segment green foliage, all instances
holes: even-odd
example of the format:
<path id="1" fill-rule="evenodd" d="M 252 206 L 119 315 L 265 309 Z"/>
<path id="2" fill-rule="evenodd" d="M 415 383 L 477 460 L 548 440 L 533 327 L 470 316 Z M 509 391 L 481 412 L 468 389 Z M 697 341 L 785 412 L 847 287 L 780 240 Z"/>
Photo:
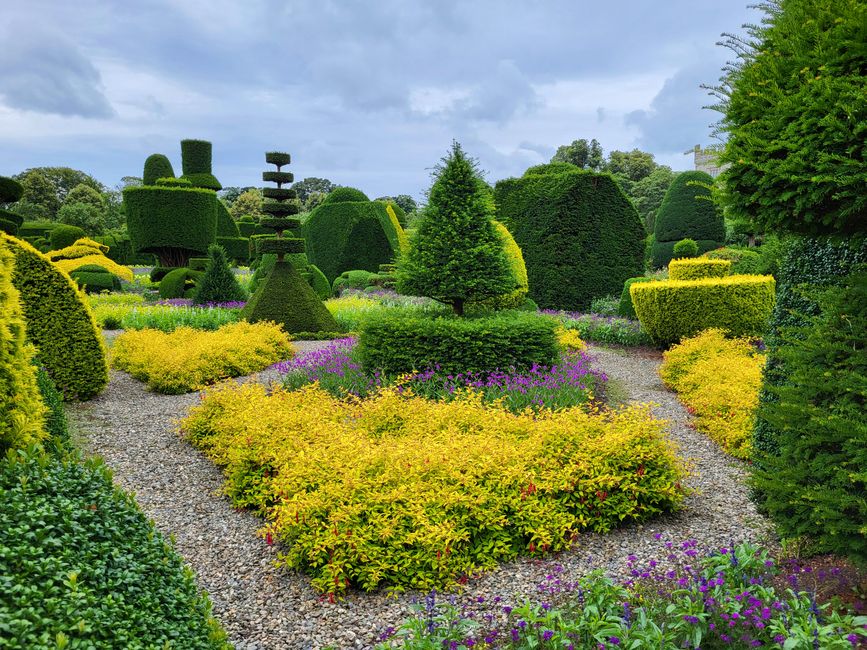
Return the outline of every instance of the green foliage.
<path id="1" fill-rule="evenodd" d="M 45 425 L 46 408 L 41 398 L 36 376 L 36 369 L 31 362 L 34 351 L 32 346 L 26 342 L 25 322 L 19 298 L 19 293 L 13 285 L 12 278 L 15 257 L 4 242 L 0 239 L 0 343 L 0 431 L 0 454 L 11 448 L 25 447 L 38 442 L 46 436 Z"/>
<path id="2" fill-rule="evenodd" d="M 326 300 L 332 296 L 332 287 L 324 273 L 316 265 L 308 264 L 305 271 L 302 272 L 302 276 L 307 280 L 320 300 Z"/>
<path id="3" fill-rule="evenodd" d="M 52 249 L 57 250 L 71 246 L 76 241 L 86 236 L 85 232 L 81 227 L 74 225 L 57 225 L 51 231 L 50 238 Z"/>
<path id="4" fill-rule="evenodd" d="M 166 177 L 164 178 L 158 178 L 154 184 L 159 187 L 193 187 L 192 182 L 186 179 L 182 178 L 172 178 Z"/>
<path id="5" fill-rule="evenodd" d="M 183 174 L 181 178 L 188 180 L 196 187 L 214 190 L 219 190 L 223 187 L 212 174 L 212 145 L 209 141 L 187 139 L 181 141 L 182 167 Z"/>
<path id="6" fill-rule="evenodd" d="M 106 230 L 105 211 L 84 203 L 77 203 L 73 204 L 65 204 L 58 210 L 57 217 L 58 221 L 62 224 L 79 228 L 88 236 L 101 234 Z"/>
<path id="7" fill-rule="evenodd" d="M 297 181 L 291 185 L 291 189 L 295 191 L 299 200 L 305 205 L 312 194 L 326 195 L 337 187 L 329 180 L 315 177 L 307 177 L 301 181 Z"/>
<path id="8" fill-rule="evenodd" d="M 224 248 L 229 259 L 234 261 L 237 265 L 245 265 L 249 262 L 250 256 L 250 240 L 246 237 L 221 237 L 217 236 L 217 243 Z"/>
<path id="9" fill-rule="evenodd" d="M 323 202 L 329 204 L 351 202 L 366 202 L 370 201 L 369 197 L 362 191 L 351 187 L 334 187 L 327 195 Z"/>
<path id="10" fill-rule="evenodd" d="M 247 296 L 230 267 L 226 258 L 226 253 L 221 246 L 214 244 L 208 248 L 208 260 L 202 277 L 198 282 L 192 298 L 194 304 L 204 304 L 210 302 L 228 302 L 245 300 Z"/>
<path id="11" fill-rule="evenodd" d="M 400 252 L 403 233 L 399 225 L 388 213 L 386 203 L 365 200 L 351 201 L 325 202 L 312 211 L 303 228 L 309 261 L 320 269 L 331 282 L 344 271 L 360 269 L 376 271 L 380 264 L 391 262 Z M 333 192 L 348 188 L 339 188 Z"/>
<path id="12" fill-rule="evenodd" d="M 50 238 L 50 232 L 56 227 L 56 223 L 48 221 L 26 221 L 21 224 L 18 234 L 20 238 L 35 237 L 39 237 Z"/>
<path id="13" fill-rule="evenodd" d="M 437 367 L 444 373 L 481 372 L 512 368 L 523 370 L 535 364 L 551 366 L 559 356 L 553 321 L 530 314 L 515 312 L 505 312 L 497 316 L 432 318 L 423 316 L 385 314 L 364 322 L 357 349 L 362 366 L 370 374 L 379 371 L 389 376 Z"/>
<path id="14" fill-rule="evenodd" d="M 657 213 L 654 231 L 655 241 L 652 252 L 652 261 L 655 268 L 664 267 L 674 255 L 674 245 L 685 237 L 695 240 L 701 253 L 721 245 L 726 237 L 723 217 L 712 200 L 710 187 L 714 181 L 709 174 L 699 171 L 682 172 L 673 180 Z"/>
<path id="15" fill-rule="evenodd" d="M 98 265 L 92 264 L 87 264 L 77 268 L 69 273 L 70 277 L 74 280 L 88 293 L 98 293 L 102 291 L 116 291 L 121 289 L 119 278 L 106 269 Z"/>
<path id="16" fill-rule="evenodd" d="M 23 193 L 18 206 L 22 204 L 33 207 L 33 213 L 29 217 L 53 221 L 60 206 L 60 202 L 55 188 L 42 171 L 34 169 L 25 172 L 17 176 L 23 187 Z"/>
<path id="17" fill-rule="evenodd" d="M 637 317 L 636 316 L 630 292 L 630 287 L 635 283 L 652 281 L 652 278 L 646 277 L 635 277 L 633 278 L 628 278 L 624 283 L 618 308 L 618 314 L 622 317 L 634 319 Z"/>
<path id="18" fill-rule="evenodd" d="M 172 166 L 168 158 L 162 154 L 152 154 L 145 160 L 142 180 L 142 184 L 148 186 L 155 185 L 158 179 L 169 178 L 174 178 L 175 174 Z"/>
<path id="19" fill-rule="evenodd" d="M 18 180 L 8 177 L 0 176 L 0 203 L 14 203 L 21 199 L 24 191 L 24 187 Z"/>
<path id="20" fill-rule="evenodd" d="M 452 307 L 457 316 L 463 314 L 465 304 L 503 295 L 515 290 L 516 282 L 504 250 L 503 243 L 493 224 L 494 207 L 474 161 L 466 156 L 458 143 L 454 142 L 450 151 L 434 174 L 427 207 L 407 254 L 400 259 L 398 271 L 399 292 L 431 297 Z M 354 268 L 369 268 L 357 264 Z"/>
<path id="21" fill-rule="evenodd" d="M 779 452 L 764 455 L 752 477 L 762 496 L 762 507 L 774 518 L 783 537 L 810 539 L 819 551 L 845 555 L 862 565 L 867 565 L 867 435 L 867 291 L 867 267 L 842 280 L 840 286 L 830 288 L 818 299 L 819 313 L 804 326 L 785 333 L 774 357 L 785 366 L 786 381 L 768 386 L 774 400 L 765 400 L 760 418 L 778 432 L 775 442 Z"/>
<path id="22" fill-rule="evenodd" d="M 216 212 L 217 216 L 216 229 L 216 237 L 239 237 L 240 235 L 238 228 L 222 201 L 216 201 Z"/>
<path id="23" fill-rule="evenodd" d="M 92 207 L 100 211 L 105 211 L 107 206 L 103 197 L 99 192 L 89 185 L 85 184 L 80 184 L 71 189 L 63 201 L 62 205 L 65 206 L 79 204 L 84 204 Z"/>
<path id="24" fill-rule="evenodd" d="M 625 192 L 632 201 L 637 210 L 648 233 L 653 233 L 655 228 L 656 216 L 667 192 L 677 173 L 666 166 L 659 166 L 647 176 L 636 182 L 627 184 L 621 182 Z"/>
<path id="25" fill-rule="evenodd" d="M 551 160 L 551 163 L 568 163 L 576 166 L 582 169 L 599 170 L 603 168 L 604 164 L 603 152 L 601 146 L 595 138 L 588 142 L 586 139 L 573 140 L 571 144 L 567 145 L 563 145 L 558 148 Z"/>
<path id="26" fill-rule="evenodd" d="M 0 465 L 0 563 L 4 568 L 4 587 L 0 594 L 0 618 L 3 622 L 4 647 L 18 650 L 42 648 L 145 648 L 168 647 L 229 650 L 225 634 L 211 614 L 210 602 L 200 591 L 191 571 L 130 497 L 113 485 L 109 471 L 99 460 L 78 461 L 72 457 L 51 460 L 35 452 L 8 456 Z"/>
<path id="27" fill-rule="evenodd" d="M 157 255 L 162 266 L 184 266 L 191 255 L 206 253 L 209 245 L 215 241 L 217 217 L 217 198 L 214 192 L 206 189 L 174 187 L 128 187 L 123 192 L 129 234 L 134 250 Z"/>
<path id="28" fill-rule="evenodd" d="M 266 152 L 265 155 L 266 163 L 275 165 L 279 168 L 283 166 L 291 163 L 291 157 L 289 153 L 281 152 Z"/>
<path id="29" fill-rule="evenodd" d="M 20 293 L 26 324 L 28 340 L 37 348 L 40 360 L 66 400 L 88 400 L 100 392 L 109 381 L 105 345 L 86 300 L 73 281 L 45 256 L 23 241 L 1 235 L 16 257 L 12 283 Z"/>
<path id="30" fill-rule="evenodd" d="M 585 310 L 593 298 L 620 292 L 624 281 L 643 272 L 645 232 L 637 213 L 611 176 L 571 169 L 560 173 L 525 174 L 523 178 L 498 181 L 495 194 L 499 218 L 508 228 L 521 248 L 528 272 L 529 296 L 543 309 Z"/>
<path id="31" fill-rule="evenodd" d="M 658 166 L 652 153 L 642 151 L 637 149 L 628 152 L 615 150 L 609 153 L 604 165 L 604 170 L 618 178 L 623 178 L 633 183 L 637 182 L 650 175 Z"/>
<path id="32" fill-rule="evenodd" d="M 673 253 L 675 258 L 695 258 L 698 254 L 698 245 L 695 240 L 688 238 L 684 238 L 674 244 Z"/>
<path id="33" fill-rule="evenodd" d="M 339 295 L 342 290 L 349 289 L 363 290 L 369 286 L 373 286 L 370 279 L 378 275 L 374 272 L 363 270 L 351 270 L 344 272 L 334 280 L 332 287 L 334 295 Z"/>
<path id="34" fill-rule="evenodd" d="M 721 87 L 716 89 L 722 103 L 717 107 L 723 114 L 719 128 L 728 135 L 720 161 L 731 165 L 723 174 L 728 210 L 735 216 L 749 218 L 763 230 L 814 235 L 864 233 L 867 228 L 867 196 L 863 172 L 867 163 L 867 107 L 864 77 L 867 55 L 864 47 L 867 6 L 862 0 L 775 0 L 761 5 L 767 15 L 760 25 L 749 27 L 747 38 L 729 41 L 739 61 L 725 69 Z"/>
<path id="35" fill-rule="evenodd" d="M 770 276 L 731 276 L 687 281 L 671 280 L 632 284 L 630 291 L 635 311 L 643 329 L 658 345 L 667 346 L 707 329 L 714 328 L 725 330 L 732 336 L 749 336 L 760 337 L 766 332 L 774 303 L 775 280 Z"/>
<path id="36" fill-rule="evenodd" d="M 241 312 L 241 317 L 253 323 L 264 321 L 271 321 L 281 325 L 287 333 L 323 331 L 340 331 L 337 323 L 309 284 L 300 274 L 291 262 L 278 261 L 262 281 Z"/>
<path id="37" fill-rule="evenodd" d="M 513 290 L 508 293 L 485 300 L 477 304 L 495 309 L 520 309 L 527 299 L 528 287 L 528 279 L 526 265 L 521 250 L 508 230 L 503 224 L 497 221 L 493 221 L 495 229 L 503 247 L 513 279 Z"/>
<path id="38" fill-rule="evenodd" d="M 245 216 L 249 216 L 256 220 L 262 215 L 262 195 L 260 190 L 252 188 L 240 194 L 232 203 L 229 209 L 229 213 L 236 221 Z"/>
<path id="39" fill-rule="evenodd" d="M 44 367 L 34 358 L 34 363 L 36 371 L 36 380 L 42 401 L 46 408 L 45 428 L 49 438 L 42 443 L 51 453 L 58 454 L 69 452 L 72 448 L 62 394 L 57 389 Z"/>
<path id="40" fill-rule="evenodd" d="M 159 284 L 159 294 L 161 299 L 192 298 L 198 283 L 203 275 L 203 271 L 195 271 L 185 267 L 173 269 L 164 275 Z"/>
<path id="41" fill-rule="evenodd" d="M 700 258 L 683 258 L 681 259 L 673 259 L 669 265 L 669 279 L 674 280 L 696 280 L 706 278 L 719 278 L 728 276 L 731 268 L 731 264 L 728 260 Z"/>
<path id="42" fill-rule="evenodd" d="M 761 272 L 762 268 L 761 255 L 754 249 L 749 249 L 729 247 L 723 247 L 706 252 L 703 257 L 710 259 L 726 260 L 731 262 L 731 274 L 736 275 L 767 274 Z"/>

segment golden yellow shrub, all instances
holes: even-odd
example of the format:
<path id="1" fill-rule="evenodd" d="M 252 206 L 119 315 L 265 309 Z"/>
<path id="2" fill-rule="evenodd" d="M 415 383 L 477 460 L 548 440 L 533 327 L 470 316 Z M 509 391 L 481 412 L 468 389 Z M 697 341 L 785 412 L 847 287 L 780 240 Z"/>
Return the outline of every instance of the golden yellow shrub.
<path id="1" fill-rule="evenodd" d="M 287 334 L 278 326 L 272 323 L 250 324 L 244 320 L 224 326 L 212 332 L 183 327 L 167 333 L 154 329 L 127 331 L 117 337 L 113 345 L 111 359 L 113 367 L 130 373 L 133 377 L 146 382 L 151 389 L 165 394 L 178 394 L 196 390 L 223 379 L 246 375 L 263 369 L 295 354 Z"/>
<path id="2" fill-rule="evenodd" d="M 568 548 L 580 530 L 606 531 L 625 521 L 642 519 L 677 508 L 682 501 L 684 469 L 664 434 L 667 423 L 652 418 L 647 407 L 637 406 L 606 415 L 590 414 L 579 408 L 515 415 L 503 409 L 484 405 L 472 391 L 452 402 L 437 402 L 387 389 L 364 401 L 333 399 L 315 384 L 290 392 L 254 384 L 226 385 L 208 391 L 180 425 L 187 438 L 225 469 L 227 492 L 236 505 L 255 509 L 269 520 L 261 534 L 284 541 L 280 563 L 311 573 L 314 586 L 325 592 L 342 592 L 350 583 L 368 591 L 384 585 L 397 589 L 442 587 L 515 556 Z"/>
<path id="3" fill-rule="evenodd" d="M 562 349 L 568 352 L 579 352 L 587 349 L 587 345 L 580 337 L 578 330 L 571 330 L 561 327 L 559 327 L 555 332 L 558 343 Z"/>
<path id="4" fill-rule="evenodd" d="M 710 329 L 673 347 L 665 353 L 660 375 L 667 386 L 676 392 L 687 407 L 696 417 L 696 428 L 715 440 L 728 454 L 748 460 L 751 454 L 751 434 L 766 355 L 759 354 L 748 338 L 726 338 L 722 330 Z"/>

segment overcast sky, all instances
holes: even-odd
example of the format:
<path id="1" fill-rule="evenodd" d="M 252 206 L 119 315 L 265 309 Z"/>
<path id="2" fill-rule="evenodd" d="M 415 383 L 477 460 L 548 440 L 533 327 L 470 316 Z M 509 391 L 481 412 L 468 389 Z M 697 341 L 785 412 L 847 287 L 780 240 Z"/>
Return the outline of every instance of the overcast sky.
<path id="1" fill-rule="evenodd" d="M 528 166 L 548 161 L 558 146 L 578 138 L 597 138 L 605 150 L 641 148 L 675 169 L 693 168 L 687 148 L 712 143 L 709 126 L 718 114 L 701 108 L 712 101 L 698 84 L 716 82 L 729 51 L 715 45 L 722 32 L 741 32 L 741 24 L 758 19 L 745 0 L 366 0 L 0 0 L 0 176 L 36 166 L 68 166 L 86 171 L 112 187 L 125 175 L 141 176 L 143 161 L 150 153 L 166 153 L 180 175 L 180 139 L 197 138 L 214 142 L 214 173 L 224 186 L 260 185 L 266 150 L 290 151 L 296 180 L 312 175 L 360 188 L 371 196 L 409 194 L 419 198 L 429 184 L 429 171 L 456 138 L 487 172 L 488 181 L 521 174 Z"/>

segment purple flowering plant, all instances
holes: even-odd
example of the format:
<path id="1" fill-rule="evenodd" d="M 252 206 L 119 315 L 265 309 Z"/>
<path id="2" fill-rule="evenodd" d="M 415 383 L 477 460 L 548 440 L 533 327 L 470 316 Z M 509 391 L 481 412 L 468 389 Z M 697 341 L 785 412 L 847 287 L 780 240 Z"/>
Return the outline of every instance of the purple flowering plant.
<path id="1" fill-rule="evenodd" d="M 591 342 L 629 346 L 648 346 L 653 345 L 651 339 L 641 327 L 638 321 L 626 318 L 552 310 L 541 310 L 540 313 L 556 319 L 567 329 L 576 330 L 583 340 Z"/>

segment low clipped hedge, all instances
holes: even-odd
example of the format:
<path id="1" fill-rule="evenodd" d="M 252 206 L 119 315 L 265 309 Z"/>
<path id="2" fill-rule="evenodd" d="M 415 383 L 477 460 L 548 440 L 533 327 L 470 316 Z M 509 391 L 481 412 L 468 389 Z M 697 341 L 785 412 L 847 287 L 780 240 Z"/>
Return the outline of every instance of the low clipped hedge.
<path id="1" fill-rule="evenodd" d="M 706 278 L 720 278 L 728 275 L 731 268 L 731 261 L 720 259 L 694 258 L 673 259 L 669 264 L 669 279 L 674 280 L 694 280 Z"/>
<path id="2" fill-rule="evenodd" d="M 710 278 L 698 280 L 671 280 L 633 284 L 629 289 L 636 314 L 643 328 L 657 345 L 669 345 L 707 329 L 716 328 L 725 330 L 734 336 L 762 336 L 767 329 L 775 298 L 775 279 L 771 276 L 731 276 L 723 278 Z"/>
<path id="3" fill-rule="evenodd" d="M 208 597 L 199 591 L 192 572 L 136 505 L 132 497 L 113 485 L 109 471 L 98 459 L 79 462 L 73 457 L 51 460 L 33 451 L 0 459 L 0 583 L 0 645 L 6 649 L 69 648 L 153 648 L 230 649 L 225 633 L 213 617 Z"/>
<path id="4" fill-rule="evenodd" d="M 70 277 L 58 268 L 44 255 L 24 241 L 0 234 L 1 238 L 9 245 L 16 259 L 13 275 L 13 284 L 20 293 L 25 316 L 28 340 L 37 347 L 39 358 L 66 400 L 87 400 L 99 393 L 108 383 L 108 368 L 105 345 L 85 296 Z"/>
<path id="5" fill-rule="evenodd" d="M 756 250 L 744 249 L 729 247 L 722 247 L 706 252 L 703 257 L 709 259 L 727 260 L 731 262 L 731 274 L 758 274 L 763 264 L 761 254 Z"/>
<path id="6" fill-rule="evenodd" d="M 514 414 L 482 403 L 478 397 L 442 402 L 385 390 L 362 402 L 334 399 L 316 384 L 290 392 L 254 383 L 224 386 L 209 391 L 181 424 L 186 438 L 225 470 L 227 492 L 234 504 L 268 516 L 265 539 L 283 542 L 280 564 L 310 574 L 313 587 L 327 593 L 343 592 L 352 586 L 370 591 L 382 586 L 424 590 L 444 588 L 517 557 L 567 549 L 582 530 L 607 531 L 617 526 L 678 508 L 683 498 L 683 467 L 665 437 L 665 423 L 652 417 L 647 407 L 637 406 L 601 417 L 577 407 L 554 412 Z"/>
<path id="7" fill-rule="evenodd" d="M 433 318 L 408 315 L 383 315 L 364 322 L 357 349 L 361 363 L 365 370 L 372 374 L 376 371 L 395 375 L 438 367 L 445 373 L 477 372 L 482 373 L 498 369 L 526 369 L 536 364 L 549 366 L 556 362 L 559 353 L 555 332 L 556 324 L 552 319 L 540 318 L 534 314 L 511 312 L 502 315 L 464 318 L 448 317 Z"/>
<path id="8" fill-rule="evenodd" d="M 94 264 L 87 264 L 77 268 L 70 273 L 70 277 L 76 281 L 87 293 L 98 293 L 102 291 L 109 291 L 120 290 L 120 283 L 117 277 L 100 265 Z"/>

